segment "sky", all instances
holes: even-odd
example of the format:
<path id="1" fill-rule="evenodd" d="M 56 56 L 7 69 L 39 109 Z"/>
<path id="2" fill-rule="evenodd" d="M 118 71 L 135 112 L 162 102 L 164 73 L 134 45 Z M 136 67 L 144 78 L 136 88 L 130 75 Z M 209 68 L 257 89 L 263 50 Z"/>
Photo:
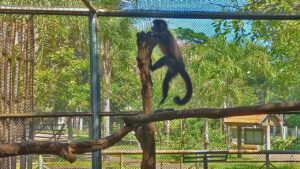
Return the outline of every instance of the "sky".
<path id="1" fill-rule="evenodd" d="M 122 0 L 123 8 L 123 9 L 127 9 L 148 10 L 154 10 L 173 11 L 177 11 L 175 10 L 184 11 L 215 11 L 213 12 L 223 11 L 225 6 L 227 11 L 235 11 L 237 6 L 238 7 L 242 7 L 245 3 L 246 5 L 246 0 L 217 0 L 219 1 L 213 0 Z"/>
<path id="2" fill-rule="evenodd" d="M 219 1 L 211 0 L 138 0 L 136 5 L 126 7 L 125 9 L 151 10 L 162 10 L 166 11 L 170 10 L 191 11 L 211 11 L 215 12 L 224 10 L 224 4 L 227 11 L 235 11 L 234 6 L 241 6 L 246 3 L 246 0 L 238 0 L 238 3 L 232 3 L 233 0 L 217 0 Z M 209 19 L 165 19 L 168 24 L 170 29 L 174 29 L 180 27 L 184 28 L 188 28 L 196 32 L 201 32 L 205 33 L 205 34 L 210 37 L 216 34 L 212 25 L 213 20 Z M 142 20 L 136 23 L 136 25 L 140 30 L 144 30 L 150 26 L 152 22 L 151 22 L 154 18 L 146 20 Z M 246 33 L 251 32 L 251 21 L 247 21 L 245 27 Z M 124 0 L 125 3 L 130 1 Z M 229 40 L 231 38 L 229 34 Z"/>

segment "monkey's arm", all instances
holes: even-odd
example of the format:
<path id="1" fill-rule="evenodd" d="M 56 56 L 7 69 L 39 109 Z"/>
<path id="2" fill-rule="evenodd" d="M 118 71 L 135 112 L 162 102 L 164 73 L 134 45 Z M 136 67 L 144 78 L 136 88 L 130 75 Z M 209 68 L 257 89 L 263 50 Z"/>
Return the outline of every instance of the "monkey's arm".
<path id="1" fill-rule="evenodd" d="M 162 57 L 152 65 L 150 65 L 150 70 L 154 72 L 156 70 L 167 64 L 167 63 L 169 59 L 167 56 L 164 56 Z"/>

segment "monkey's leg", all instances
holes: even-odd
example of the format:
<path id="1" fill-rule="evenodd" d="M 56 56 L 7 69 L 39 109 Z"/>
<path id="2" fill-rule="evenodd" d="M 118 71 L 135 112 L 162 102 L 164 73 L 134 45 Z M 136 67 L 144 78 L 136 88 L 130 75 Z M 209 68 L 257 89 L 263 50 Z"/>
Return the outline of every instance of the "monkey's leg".
<path id="1" fill-rule="evenodd" d="M 160 68 L 165 65 L 166 65 L 169 59 L 169 57 L 165 56 L 162 57 L 152 65 L 150 66 L 150 70 L 154 72 L 156 69 Z"/>
<path id="2" fill-rule="evenodd" d="M 176 74 L 177 73 L 169 69 L 166 73 L 163 83 L 162 91 L 163 95 L 163 97 L 159 104 L 159 106 L 164 103 L 164 102 L 168 95 L 169 88 L 169 84 L 172 79 Z"/>

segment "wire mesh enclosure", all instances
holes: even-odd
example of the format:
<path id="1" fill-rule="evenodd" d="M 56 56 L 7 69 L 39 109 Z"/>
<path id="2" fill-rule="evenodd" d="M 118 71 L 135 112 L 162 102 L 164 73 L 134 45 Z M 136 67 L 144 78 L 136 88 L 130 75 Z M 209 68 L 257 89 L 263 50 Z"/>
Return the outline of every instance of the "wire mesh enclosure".
<path id="1" fill-rule="evenodd" d="M 287 1 L 237 1 L 227 0 L 219 1 L 139 0 L 65 1 L 51 0 L 46 1 L 2 0 L 0 6 L 0 144 L 21 143 L 31 141 L 52 141 L 65 143 L 91 140 L 94 130 L 93 126 L 95 118 L 90 97 L 94 92 L 90 84 L 93 82 L 90 39 L 96 38 L 99 57 L 100 88 L 95 92 L 101 92 L 100 103 L 100 125 L 95 127 L 100 129 L 101 137 L 109 136 L 125 125 L 120 117 L 133 115 L 142 110 L 141 85 L 136 60 L 137 53 L 136 34 L 141 31 L 150 31 L 153 19 L 162 18 L 167 22 L 170 30 L 177 40 L 193 85 L 193 96 L 189 103 L 183 106 L 174 105 L 173 97 L 185 95 L 185 84 L 179 76 L 172 80 L 167 101 L 159 108 L 158 104 L 162 96 L 162 82 L 167 70 L 161 69 L 152 73 L 154 108 L 194 109 L 201 108 L 224 108 L 282 102 L 299 101 L 300 91 L 300 4 L 297 0 Z M 270 115 L 240 116 L 235 118 L 215 119 L 193 118 L 159 122 L 155 122 L 157 155 L 156 168 L 238 168 L 242 169 L 273 165 L 278 168 L 299 168 L 299 111 L 292 115 Z M 77 155 L 77 161 L 71 164 L 54 155 L 25 155 L 0 159 L 0 169 L 30 169 L 34 168 L 73 169 L 84 169 L 93 168 L 92 153 Z M 140 168 L 141 158 L 141 147 L 133 132 L 129 132 L 119 143 L 101 152 L 100 163 L 102 168 Z M 97 15 L 97 36 L 90 33 L 89 16 L 92 13 Z M 152 57 L 154 62 L 162 56 L 160 48 L 155 48 Z M 217 150 L 217 155 L 223 157 L 225 152 L 226 160 L 215 158 Z M 257 151 L 265 153 L 252 153 Z"/>

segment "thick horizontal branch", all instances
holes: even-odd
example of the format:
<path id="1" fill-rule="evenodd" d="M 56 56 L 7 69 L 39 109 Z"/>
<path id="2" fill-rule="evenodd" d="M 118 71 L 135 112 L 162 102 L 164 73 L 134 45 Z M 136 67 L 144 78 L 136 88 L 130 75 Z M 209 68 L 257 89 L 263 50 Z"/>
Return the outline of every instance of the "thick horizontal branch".
<path id="1" fill-rule="evenodd" d="M 156 113 L 150 114 L 144 114 L 133 116 L 123 117 L 124 122 L 128 125 L 121 129 L 117 132 L 107 137 L 100 139 L 96 141 L 91 141 L 72 143 L 44 142 L 30 142 L 11 144 L 0 144 L 0 158 L 5 157 L 21 155 L 28 154 L 50 154 L 57 155 L 65 159 L 70 162 L 74 162 L 76 158 L 75 154 L 81 154 L 107 148 L 112 146 L 134 129 L 130 126 L 136 126 L 136 124 L 158 121 L 171 120 L 183 118 L 193 118 L 197 117 L 208 118 L 219 118 L 237 116 L 251 115 L 260 114 L 293 114 L 300 113 L 300 102 L 291 102 L 287 103 L 269 104 L 255 106 L 251 106 L 230 108 L 219 109 L 207 108 L 200 109 L 182 110 L 174 111 L 176 110 L 170 110 L 156 111 Z"/>
<path id="2" fill-rule="evenodd" d="M 87 116 L 92 117 L 92 113 L 90 112 L 35 112 L 37 113 L 27 114 L 0 114 L 0 119 L 3 118 L 38 118 L 57 117 L 68 117 Z M 223 112 L 229 111 L 232 113 L 241 113 L 237 111 L 241 108 L 248 108 L 250 107 L 240 107 L 240 108 L 236 107 L 238 108 L 221 109 L 210 109 L 212 108 L 206 109 L 202 109 L 182 110 L 169 110 L 157 111 L 155 112 L 159 113 L 166 112 L 164 113 L 180 112 L 188 112 L 192 111 L 203 112 L 203 111 L 209 113 L 210 115 L 212 110 L 214 111 L 217 110 Z M 106 116 L 121 116 L 125 117 L 130 116 L 136 116 L 143 113 L 142 111 L 124 111 L 120 112 L 99 112 L 99 117 Z M 297 102 L 293 102 L 291 103 L 283 103 L 280 105 L 287 105 L 294 104 L 293 110 L 284 110 L 285 112 L 276 114 L 294 114 L 296 110 L 297 111 L 300 111 L 297 107 Z M 254 108 L 259 106 L 249 106 L 251 107 L 249 108 Z M 268 113 L 262 112 L 259 113 L 266 114 Z M 275 104 L 266 104 L 269 105 L 277 105 Z M 278 111 L 282 111 L 282 109 L 278 109 Z M 294 111 L 292 112 L 286 112 L 287 111 Z M 260 105 L 261 108 L 264 105 Z M 288 108 L 292 108 L 290 107 L 285 107 Z M 220 117 L 215 117 L 218 118 L 222 118 Z"/>
<path id="3" fill-rule="evenodd" d="M 156 111 L 156 113 L 150 114 L 144 114 L 133 116 L 127 117 L 123 117 L 124 122 L 129 125 L 134 124 L 147 123 L 157 121 L 171 120 L 183 118 L 213 118 L 211 119 L 238 116 L 252 115 L 263 114 L 295 114 L 295 110 L 300 112 L 300 102 L 290 102 L 286 103 L 266 104 L 263 105 L 253 106 L 238 107 L 232 108 L 223 108 L 219 109 L 213 108 L 204 108 L 200 109 L 180 110 L 160 111 Z"/>
<path id="4" fill-rule="evenodd" d="M 89 141 L 73 143 L 46 142 L 28 142 L 13 144 L 0 144 L 0 157 L 7 157 L 28 154 L 50 154 L 57 155 L 72 163 L 76 160 L 75 154 L 81 154 L 96 151 L 101 149 L 105 149 L 113 145 L 121 140 L 121 139 L 134 129 L 130 126 L 126 126 L 122 128 L 117 132 L 107 137 L 100 139 L 96 141 Z"/>

